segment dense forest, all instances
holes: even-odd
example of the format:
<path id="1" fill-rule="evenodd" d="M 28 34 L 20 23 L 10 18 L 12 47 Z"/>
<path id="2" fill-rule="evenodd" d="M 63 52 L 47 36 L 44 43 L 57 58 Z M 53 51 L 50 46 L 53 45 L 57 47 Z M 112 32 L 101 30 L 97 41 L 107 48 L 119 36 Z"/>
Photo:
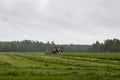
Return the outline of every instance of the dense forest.
<path id="1" fill-rule="evenodd" d="M 103 42 L 105 43 L 101 43 L 98 41 L 97 40 L 95 44 L 94 42 L 94 44 L 90 46 L 88 51 L 97 52 L 120 52 L 120 40 L 118 39 L 108 39 Z"/>
<path id="2" fill-rule="evenodd" d="M 0 52 L 41 52 L 52 51 L 56 46 L 61 48 L 64 52 L 120 52 L 120 40 L 118 39 L 108 39 L 103 42 L 105 43 L 100 43 L 99 41 L 95 41 L 97 42 L 91 45 L 73 45 L 75 44 L 66 45 L 68 44 L 64 45 L 58 45 L 53 42 L 47 42 L 47 43 L 36 41 L 27 40 L 19 41 L 0 41 Z"/>

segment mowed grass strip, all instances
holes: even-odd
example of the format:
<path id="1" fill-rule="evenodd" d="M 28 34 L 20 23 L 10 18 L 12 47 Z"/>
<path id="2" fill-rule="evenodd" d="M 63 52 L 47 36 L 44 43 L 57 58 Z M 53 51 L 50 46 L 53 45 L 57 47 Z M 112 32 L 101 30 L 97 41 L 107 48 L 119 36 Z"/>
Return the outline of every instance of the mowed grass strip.
<path id="1" fill-rule="evenodd" d="M 103 77 L 96 75 L 98 76 L 92 76 L 88 75 L 87 77 L 84 75 L 80 75 L 82 76 L 26 76 L 16 77 L 10 76 L 4 77 L 6 76 L 0 76 L 0 79 L 3 80 L 119 80 L 119 78 L 115 78 L 117 79 L 113 78 L 108 78 L 101 76 Z"/>
<path id="2" fill-rule="evenodd" d="M 18 57 L 12 54 L 3 54 L 1 55 L 0 56 L 0 61 L 3 61 L 11 64 L 15 67 L 27 67 L 32 66 L 30 67 L 34 66 L 32 67 L 36 66 L 36 67 L 40 65 L 37 65 L 41 63 L 38 63 L 32 60 L 29 60 L 23 57 Z"/>
<path id="3" fill-rule="evenodd" d="M 62 54 L 65 56 L 79 57 L 93 58 L 103 59 L 112 60 L 116 60 L 120 61 L 120 53 L 116 52 L 93 52 L 85 53 L 81 53 L 75 52 L 77 53 L 72 52 L 70 53 Z"/>
<path id="4" fill-rule="evenodd" d="M 109 60 L 96 58 L 92 57 L 94 58 L 90 57 L 92 58 L 83 57 L 79 57 L 73 56 L 75 57 L 69 56 L 61 56 L 61 58 L 66 58 L 67 59 L 74 60 L 87 61 L 91 62 L 104 63 L 109 64 L 120 65 L 120 61 L 114 60 Z"/>
<path id="5" fill-rule="evenodd" d="M 49 68 L 47 69 L 52 68 L 52 69 L 55 68 L 64 67 L 60 65 L 53 64 L 46 62 L 41 61 L 40 63 L 40 61 L 36 61 L 25 57 L 21 57 L 20 55 L 16 54 L 0 54 L 0 58 L 1 64 L 5 63 L 3 64 L 7 63 L 12 65 L 11 67 L 11 69 L 13 65 L 13 68 L 17 67 L 15 68 L 19 67 L 17 68 L 34 68 L 32 69 L 36 68 L 39 69 L 40 68 L 45 68 L 45 69 Z M 27 55 L 29 55 L 28 53 Z M 34 56 L 33 54 L 32 56 Z M 4 65 L 3 67 L 5 67 Z"/>
<path id="6" fill-rule="evenodd" d="M 82 67 L 80 66 L 89 67 L 99 67 L 97 68 L 101 67 L 99 68 L 105 68 L 118 69 L 119 71 L 120 67 L 118 63 L 118 65 L 116 64 L 117 65 L 111 64 L 107 63 L 109 64 L 103 63 L 99 63 L 96 61 L 91 62 L 87 60 L 80 60 L 70 59 L 58 56 L 59 55 L 56 56 L 52 55 L 48 56 L 50 55 L 38 55 L 40 56 L 36 55 L 29 55 L 19 54 L 20 56 L 31 59 L 36 61 L 40 61 L 47 62 L 53 64 L 51 63 L 65 65 L 73 66 Z"/>

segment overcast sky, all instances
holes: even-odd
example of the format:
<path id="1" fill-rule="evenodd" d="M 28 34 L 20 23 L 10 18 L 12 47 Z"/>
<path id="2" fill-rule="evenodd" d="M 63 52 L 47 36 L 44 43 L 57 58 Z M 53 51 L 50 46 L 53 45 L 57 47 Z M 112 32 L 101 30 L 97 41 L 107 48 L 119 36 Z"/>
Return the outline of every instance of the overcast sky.
<path id="1" fill-rule="evenodd" d="M 76 44 L 91 44 L 98 40 L 102 43 L 105 39 L 109 39 L 116 38 L 120 39 L 120 0 L 0 0 L 0 41 L 3 40 L 7 41 L 16 40 L 25 40 L 23 39 L 36 40 L 45 42 L 49 41 L 53 41 L 58 44 L 71 44 L 69 43 Z"/>

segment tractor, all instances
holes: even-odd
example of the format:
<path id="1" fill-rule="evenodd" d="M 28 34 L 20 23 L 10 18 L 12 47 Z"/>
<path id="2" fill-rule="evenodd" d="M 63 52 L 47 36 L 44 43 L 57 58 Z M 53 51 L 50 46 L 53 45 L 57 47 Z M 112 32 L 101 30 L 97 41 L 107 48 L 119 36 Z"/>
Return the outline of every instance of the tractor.
<path id="1" fill-rule="evenodd" d="M 64 53 L 62 48 L 60 47 L 54 47 L 54 49 L 53 50 L 49 50 L 48 52 L 48 50 L 44 53 L 47 54 L 60 54 Z"/>

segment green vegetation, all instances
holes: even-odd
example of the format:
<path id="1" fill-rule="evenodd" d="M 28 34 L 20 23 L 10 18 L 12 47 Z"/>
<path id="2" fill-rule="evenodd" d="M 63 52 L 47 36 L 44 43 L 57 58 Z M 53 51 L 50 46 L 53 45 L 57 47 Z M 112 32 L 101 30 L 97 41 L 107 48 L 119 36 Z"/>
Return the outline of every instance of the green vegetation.
<path id="1" fill-rule="evenodd" d="M 15 52 L 1 52 L 0 55 L 0 80 L 120 80 L 120 53 L 70 53 L 58 54 L 54 55 L 54 54 L 45 55 L 44 53 L 34 52 Z"/>
<path id="2" fill-rule="evenodd" d="M 90 46 L 88 51 L 97 52 L 120 52 L 120 40 L 118 39 L 108 39 L 103 42 L 105 43 L 99 43 L 97 40 L 95 44 L 94 42 L 94 44 Z"/>
<path id="3" fill-rule="evenodd" d="M 7 41 L 9 42 L 5 41 L 0 41 L 0 52 L 50 52 L 57 46 L 58 46 L 63 50 L 66 52 L 79 52 L 86 51 L 86 49 L 90 46 L 86 45 L 57 45 L 53 42 L 47 42 L 47 43 L 36 41 L 26 40 L 22 40 L 24 41 Z"/>
<path id="4" fill-rule="evenodd" d="M 54 47 L 58 46 L 65 52 L 120 52 L 120 40 L 118 39 L 107 39 L 109 40 L 105 40 L 104 43 L 99 43 L 101 42 L 95 41 L 97 42 L 91 45 L 82 45 L 78 44 L 74 45 L 75 44 L 66 45 L 68 44 L 64 45 L 57 45 L 53 42 L 49 42 L 45 43 L 37 41 L 26 40 L 20 41 L 10 41 L 8 42 L 4 41 L 0 41 L 0 52 L 51 52 L 54 48 Z"/>

